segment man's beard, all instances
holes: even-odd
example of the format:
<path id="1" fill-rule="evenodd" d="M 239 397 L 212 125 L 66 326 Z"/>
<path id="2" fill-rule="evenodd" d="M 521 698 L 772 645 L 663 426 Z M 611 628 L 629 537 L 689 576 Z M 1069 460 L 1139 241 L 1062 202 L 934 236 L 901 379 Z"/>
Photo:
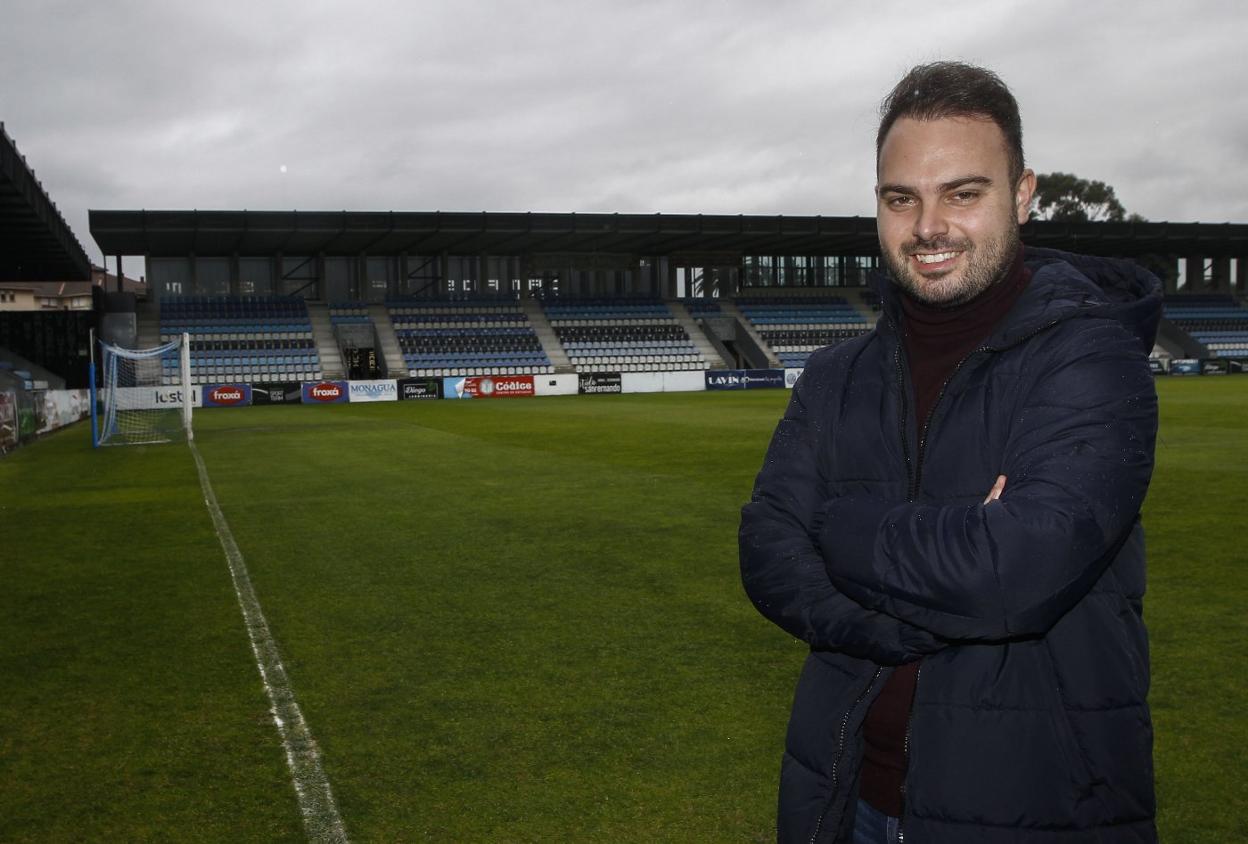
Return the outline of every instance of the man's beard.
<path id="1" fill-rule="evenodd" d="M 937 238 L 930 241 L 914 240 L 903 245 L 896 254 L 884 251 L 881 256 L 893 280 L 906 293 L 919 302 L 941 308 L 952 308 L 972 300 L 1002 278 L 1015 258 L 1020 245 L 1018 228 L 1010 226 L 1001 237 L 985 241 L 979 247 L 968 239 Z M 961 251 L 965 265 L 960 277 L 951 273 L 940 277 L 924 279 L 911 271 L 910 256 L 917 252 L 937 253 L 947 251 Z"/>

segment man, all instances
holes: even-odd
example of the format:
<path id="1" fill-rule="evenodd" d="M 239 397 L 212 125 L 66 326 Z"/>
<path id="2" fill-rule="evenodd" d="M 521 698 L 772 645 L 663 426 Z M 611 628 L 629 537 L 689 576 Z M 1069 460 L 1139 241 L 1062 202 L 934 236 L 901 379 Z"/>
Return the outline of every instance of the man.
<path id="1" fill-rule="evenodd" d="M 797 687 L 781 770 L 778 831 L 781 841 L 1074 842 L 1155 841 L 1147 647 L 1142 618 L 1145 550 L 1138 515 L 1150 478 L 1158 414 L 1147 360 L 1160 316 L 1160 285 L 1132 263 L 1021 248 L 1018 225 L 1026 220 L 1036 178 L 1024 165 L 1018 104 L 995 73 L 954 62 L 914 68 L 885 100 L 877 140 L 877 224 L 887 277 L 878 278 L 883 311 L 875 331 L 812 355 L 775 433 L 739 530 L 743 584 L 760 613 L 811 647 Z"/>

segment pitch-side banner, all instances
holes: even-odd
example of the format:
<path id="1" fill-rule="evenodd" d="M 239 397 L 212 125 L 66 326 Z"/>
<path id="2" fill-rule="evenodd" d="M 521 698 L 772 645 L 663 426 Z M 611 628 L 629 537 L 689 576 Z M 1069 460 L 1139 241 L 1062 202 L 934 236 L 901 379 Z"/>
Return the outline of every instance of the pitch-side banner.
<path id="1" fill-rule="evenodd" d="M 786 368 L 784 371 L 784 387 L 791 389 L 795 386 L 803 371 L 803 368 Z"/>
<path id="2" fill-rule="evenodd" d="M 19 442 L 17 397 L 15 391 L 0 391 L 0 455 L 16 448 Z"/>
<path id="3" fill-rule="evenodd" d="M 710 370 L 705 372 L 705 384 L 707 390 L 736 390 L 745 389 L 745 370 Z"/>
<path id="4" fill-rule="evenodd" d="M 751 369 L 744 371 L 744 385 L 746 389 L 767 388 L 785 388 L 785 371 L 780 369 Z"/>
<path id="5" fill-rule="evenodd" d="M 574 395 L 578 394 L 578 375 L 569 373 L 562 373 L 558 374 L 542 374 L 532 376 L 534 381 L 534 395 L 541 396 Z"/>
<path id="6" fill-rule="evenodd" d="M 528 397 L 536 394 L 532 375 L 519 375 L 511 376 L 500 375 L 490 376 L 448 377 L 443 380 L 443 398 L 454 399 Z"/>
<path id="7" fill-rule="evenodd" d="M 677 370 L 673 371 L 660 372 L 663 392 L 691 392 L 702 391 L 706 390 L 704 374 L 703 370 Z"/>
<path id="8" fill-rule="evenodd" d="M 183 406 L 186 397 L 181 387 L 120 387 L 115 390 L 118 409 L 162 409 L 179 408 Z"/>
<path id="9" fill-rule="evenodd" d="M 622 382 L 621 373 L 615 372 L 601 372 L 599 373 L 583 373 L 579 375 L 578 384 L 578 393 L 585 394 L 622 393 Z"/>
<path id="10" fill-rule="evenodd" d="M 1201 374 L 1201 368 L 1199 359 L 1172 359 L 1169 371 L 1171 375 L 1197 375 Z"/>
<path id="11" fill-rule="evenodd" d="M 1202 375 L 1225 375 L 1230 373 L 1229 360 L 1225 358 L 1207 358 L 1200 361 Z"/>
<path id="12" fill-rule="evenodd" d="M 438 378 L 405 378 L 397 381 L 398 399 L 404 400 L 438 399 L 442 397 L 442 381 Z"/>
<path id="13" fill-rule="evenodd" d="M 705 386 L 707 390 L 729 390 L 771 388 L 784 388 L 786 384 L 786 371 L 781 369 L 750 369 L 748 370 L 710 370 L 705 372 Z"/>
<path id="14" fill-rule="evenodd" d="M 371 380 L 367 381 L 349 381 L 349 402 L 369 402 L 396 401 L 398 397 L 397 382 L 393 380 Z"/>
<path id="15" fill-rule="evenodd" d="M 300 382 L 287 382 L 285 383 L 264 383 L 252 385 L 252 405 L 302 403 L 302 391 Z"/>
<path id="16" fill-rule="evenodd" d="M 1248 358 L 1228 358 L 1228 370 L 1229 374 L 1243 374 L 1248 373 Z"/>
<path id="17" fill-rule="evenodd" d="M 89 391 L 84 389 L 76 390 L 50 390 L 42 393 L 43 411 L 39 432 L 43 433 L 60 428 L 82 419 L 89 415 Z"/>
<path id="18" fill-rule="evenodd" d="M 306 404 L 316 404 L 339 403 L 347 402 L 349 398 L 348 381 L 335 381 L 303 382 L 302 387 L 302 401 Z"/>
<path id="19" fill-rule="evenodd" d="M 232 383 L 230 384 L 213 384 L 203 385 L 200 390 L 201 396 L 200 406 L 210 407 L 246 406 L 252 404 L 252 390 L 251 385 Z"/>

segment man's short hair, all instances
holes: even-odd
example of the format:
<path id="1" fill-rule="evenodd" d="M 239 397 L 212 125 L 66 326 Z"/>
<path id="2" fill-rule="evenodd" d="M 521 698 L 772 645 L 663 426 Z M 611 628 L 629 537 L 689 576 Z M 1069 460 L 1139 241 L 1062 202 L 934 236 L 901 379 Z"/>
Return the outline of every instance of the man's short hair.
<path id="1" fill-rule="evenodd" d="M 907 117 L 918 120 L 935 120 L 951 117 L 970 117 L 991 120 L 1000 128 L 1005 138 L 1012 182 L 1016 184 L 1021 177 L 1024 167 L 1021 120 L 1016 100 L 1001 78 L 991 70 L 960 62 L 943 61 L 916 66 L 902 78 L 881 104 L 881 119 L 877 135 L 877 168 L 884 139 L 896 120 Z"/>

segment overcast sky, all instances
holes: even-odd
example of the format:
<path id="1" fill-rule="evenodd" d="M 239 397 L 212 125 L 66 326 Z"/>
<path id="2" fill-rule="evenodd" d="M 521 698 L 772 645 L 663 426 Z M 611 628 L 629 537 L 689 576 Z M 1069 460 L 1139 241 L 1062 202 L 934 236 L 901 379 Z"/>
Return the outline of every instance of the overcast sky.
<path id="1" fill-rule="evenodd" d="M 232 2 L 6 0 L 0 7 L 0 119 L 93 260 L 101 259 L 87 226 L 87 209 L 455 210 L 873 215 L 873 140 L 879 100 L 910 65 L 936 59 L 963 59 L 994 68 L 1011 85 L 1021 105 L 1028 165 L 1040 172 L 1060 170 L 1111 183 L 1126 209 L 1156 221 L 1248 222 L 1248 3 L 947 0 L 943 3 L 761 2 L 560 1 Z"/>

